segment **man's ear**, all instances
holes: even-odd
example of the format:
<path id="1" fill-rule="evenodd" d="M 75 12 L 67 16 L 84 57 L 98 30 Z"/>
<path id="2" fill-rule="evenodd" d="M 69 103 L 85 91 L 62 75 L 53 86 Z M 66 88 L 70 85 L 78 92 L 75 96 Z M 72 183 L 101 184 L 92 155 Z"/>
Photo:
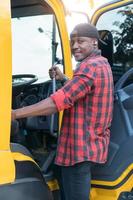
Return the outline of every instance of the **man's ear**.
<path id="1" fill-rule="evenodd" d="M 93 38 L 92 43 L 95 49 L 96 48 L 98 47 L 98 40 L 96 39 L 94 39 Z"/>

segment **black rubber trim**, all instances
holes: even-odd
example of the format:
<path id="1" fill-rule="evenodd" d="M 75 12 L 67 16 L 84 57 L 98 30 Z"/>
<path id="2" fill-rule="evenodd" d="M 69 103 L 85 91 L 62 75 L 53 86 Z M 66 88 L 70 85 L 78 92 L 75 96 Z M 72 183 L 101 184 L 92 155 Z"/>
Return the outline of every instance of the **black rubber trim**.
<path id="1" fill-rule="evenodd" d="M 41 173 L 40 169 L 34 162 L 30 161 L 15 161 L 16 171 L 16 181 L 17 179 L 28 178 L 33 178 L 33 177 L 38 179 L 42 181 L 44 181 L 44 179 Z"/>

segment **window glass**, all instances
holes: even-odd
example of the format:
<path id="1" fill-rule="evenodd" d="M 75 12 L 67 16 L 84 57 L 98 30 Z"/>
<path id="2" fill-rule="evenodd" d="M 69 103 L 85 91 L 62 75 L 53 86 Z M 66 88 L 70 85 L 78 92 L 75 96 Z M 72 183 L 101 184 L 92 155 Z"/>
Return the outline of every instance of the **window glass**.
<path id="1" fill-rule="evenodd" d="M 104 30 L 108 31 L 108 35 L 111 34 L 113 39 L 113 58 L 112 69 L 114 76 L 115 81 L 117 81 L 122 75 L 124 73 L 129 69 L 133 67 L 133 6 L 131 3 L 130 5 L 115 9 L 107 12 L 102 15 L 101 16 L 98 21 L 96 27 L 97 25 L 98 30 Z"/>
<path id="2" fill-rule="evenodd" d="M 15 18 L 12 19 L 12 41 L 13 63 L 13 74 L 34 74 L 47 80 L 49 79 L 48 70 L 52 65 L 52 64 L 56 58 L 57 57 L 62 60 L 62 54 L 59 34 L 55 20 L 54 16 L 51 14 L 43 15 L 38 15 Z"/>

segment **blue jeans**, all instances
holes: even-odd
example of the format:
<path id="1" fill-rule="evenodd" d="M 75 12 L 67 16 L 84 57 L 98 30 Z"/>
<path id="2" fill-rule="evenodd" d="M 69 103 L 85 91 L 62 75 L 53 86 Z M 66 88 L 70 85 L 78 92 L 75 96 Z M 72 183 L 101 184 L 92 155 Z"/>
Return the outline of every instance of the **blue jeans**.
<path id="1" fill-rule="evenodd" d="M 59 184 L 61 196 L 61 200 L 89 200 L 89 196 L 91 183 L 91 169 L 92 163 L 88 161 L 80 163 L 73 165 L 75 166 L 66 166 L 68 167 L 60 166 L 56 166 L 55 170 L 57 179 Z"/>

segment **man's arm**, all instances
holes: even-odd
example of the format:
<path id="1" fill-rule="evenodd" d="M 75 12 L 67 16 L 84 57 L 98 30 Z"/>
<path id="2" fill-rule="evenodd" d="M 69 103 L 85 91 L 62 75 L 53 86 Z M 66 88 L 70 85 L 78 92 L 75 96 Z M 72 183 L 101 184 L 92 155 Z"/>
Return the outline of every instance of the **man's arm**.
<path id="1" fill-rule="evenodd" d="M 29 117 L 34 116 L 49 115 L 54 113 L 57 112 L 58 112 L 57 106 L 56 105 L 52 99 L 52 98 L 48 97 L 50 98 L 48 98 L 37 103 L 33 105 L 21 108 L 20 109 L 12 110 L 12 120 L 18 119 L 21 118 Z M 59 80 L 64 83 L 64 82 L 68 80 L 64 74 L 62 73 L 58 67 L 53 67 L 49 70 L 49 74 L 51 78 L 55 77 L 57 81 L 58 80 Z"/>
<path id="2" fill-rule="evenodd" d="M 29 117 L 34 116 L 49 115 L 54 113 L 57 112 L 58 112 L 56 105 L 53 100 L 49 97 L 49 98 L 43 100 L 35 104 L 21 108 L 14 110 L 12 110 L 12 120 L 18 119 L 21 118 Z"/>

